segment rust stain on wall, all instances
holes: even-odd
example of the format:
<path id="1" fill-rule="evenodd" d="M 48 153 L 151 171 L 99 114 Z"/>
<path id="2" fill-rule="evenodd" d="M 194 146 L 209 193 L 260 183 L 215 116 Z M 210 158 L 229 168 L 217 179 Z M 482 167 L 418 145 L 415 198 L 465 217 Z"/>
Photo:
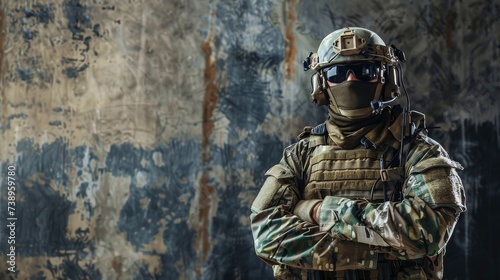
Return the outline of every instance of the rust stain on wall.
<path id="1" fill-rule="evenodd" d="M 213 116 L 218 102 L 218 89 L 216 85 L 216 62 L 213 56 L 213 33 L 211 30 L 201 49 L 205 57 L 204 72 L 205 91 L 203 101 L 202 116 L 201 162 L 203 170 L 199 183 L 199 188 L 197 191 L 197 208 L 198 206 L 197 216 L 193 219 L 198 222 L 195 224 L 196 234 L 194 245 L 197 252 L 198 260 L 196 266 L 197 275 L 201 275 L 202 267 L 202 263 L 206 261 L 211 248 L 210 239 L 210 220 L 212 209 L 212 199 L 216 192 L 215 188 L 210 185 L 209 173 L 210 169 L 209 164 L 211 160 L 210 153 L 210 138 L 213 132 L 214 126 Z"/>
<path id="2" fill-rule="evenodd" d="M 445 22 L 445 40 L 448 52 L 450 54 L 452 50 L 452 35 L 454 28 L 454 23 L 456 19 L 456 15 L 451 11 L 449 11 L 446 13 Z"/>
<path id="3" fill-rule="evenodd" d="M 209 149 L 209 140 L 214 127 L 213 115 L 217 105 L 218 99 L 218 89 L 216 85 L 216 64 L 215 60 L 212 56 L 212 43 L 213 35 L 212 32 L 203 44 L 201 48 L 205 57 L 205 68 L 204 73 L 205 91 L 203 103 L 202 122 L 202 137 L 201 141 L 202 153 L 202 162 L 204 163 L 210 160 L 208 155 Z"/>
<path id="4" fill-rule="evenodd" d="M 205 262 L 207 260 L 208 254 L 211 248 L 209 232 L 210 228 L 211 197 L 217 192 L 214 187 L 210 185 L 208 175 L 205 171 L 200 180 L 199 184 L 198 209 L 197 215 L 198 223 L 196 231 L 195 248 L 197 251 L 198 258 L 198 262 L 196 268 L 198 274 L 202 273 L 201 272 L 201 262 Z"/>
<path id="5" fill-rule="evenodd" d="M 295 68 L 296 46 L 296 41 L 295 37 L 293 33 L 294 25 L 296 21 L 295 9 L 296 5 L 296 0 L 288 0 L 285 4 L 286 19 L 285 34 L 285 80 L 287 81 L 293 78 L 293 76 L 295 73 Z"/>

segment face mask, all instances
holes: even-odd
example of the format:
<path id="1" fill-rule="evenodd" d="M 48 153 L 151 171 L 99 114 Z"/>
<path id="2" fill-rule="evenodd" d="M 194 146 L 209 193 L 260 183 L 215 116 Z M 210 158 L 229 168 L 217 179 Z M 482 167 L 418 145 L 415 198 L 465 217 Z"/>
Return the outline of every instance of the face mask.
<path id="1" fill-rule="evenodd" d="M 346 81 L 327 89 L 330 101 L 329 110 L 331 115 L 339 115 L 348 119 L 354 119 L 352 120 L 362 119 L 368 117 L 372 114 L 372 109 L 369 103 L 374 100 L 377 83 L 372 82 L 354 81 Z"/>

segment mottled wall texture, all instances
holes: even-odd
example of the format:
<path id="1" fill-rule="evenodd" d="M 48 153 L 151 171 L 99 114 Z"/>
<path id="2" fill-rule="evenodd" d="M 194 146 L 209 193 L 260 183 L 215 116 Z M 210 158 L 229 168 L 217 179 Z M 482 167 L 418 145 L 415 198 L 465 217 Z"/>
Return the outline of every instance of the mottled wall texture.
<path id="1" fill-rule="evenodd" d="M 249 223 L 250 206 L 264 179 L 264 172 L 280 159 L 282 149 L 293 141 L 305 125 L 316 125 L 326 117 L 326 110 L 308 103 L 310 73 L 302 70 L 301 60 L 332 30 L 346 26 L 361 26 L 371 29 L 406 52 L 405 77 L 413 109 L 426 112 L 428 125 L 438 127 L 430 134 L 445 146 L 453 157 L 466 167 L 461 173 L 467 192 L 467 212 L 463 215 L 448 246 L 445 273 L 447 279 L 498 279 L 500 263 L 500 251 L 496 228 L 498 223 L 500 141 L 499 97 L 500 5 L 498 0 L 432 0 L 417 1 L 373 0 L 330 1 L 322 0 L 168 0 L 0 0 L 0 88 L 1 92 L 0 199 L 0 279 L 272 279 L 271 272 L 254 254 Z"/>

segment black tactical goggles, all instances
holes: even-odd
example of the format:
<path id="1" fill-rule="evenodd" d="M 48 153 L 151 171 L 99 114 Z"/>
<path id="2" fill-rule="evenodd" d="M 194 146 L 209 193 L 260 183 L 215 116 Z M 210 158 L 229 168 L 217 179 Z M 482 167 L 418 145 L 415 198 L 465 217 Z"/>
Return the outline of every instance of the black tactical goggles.
<path id="1" fill-rule="evenodd" d="M 345 64 L 336 64 L 324 70 L 325 75 L 327 80 L 332 83 L 340 83 L 347 80 L 350 71 L 359 81 L 369 81 L 374 79 L 378 77 L 380 70 L 380 66 L 376 64 L 368 62 L 357 62 L 359 63 Z"/>

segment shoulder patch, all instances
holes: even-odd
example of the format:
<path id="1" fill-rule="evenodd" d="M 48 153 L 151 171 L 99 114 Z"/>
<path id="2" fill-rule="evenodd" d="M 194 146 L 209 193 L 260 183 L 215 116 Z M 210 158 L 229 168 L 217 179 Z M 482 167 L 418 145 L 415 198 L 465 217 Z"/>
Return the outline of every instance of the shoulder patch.
<path id="1" fill-rule="evenodd" d="M 430 158 L 423 160 L 416 165 L 412 167 L 411 168 L 409 173 L 412 174 L 423 173 L 428 170 L 434 168 L 440 167 L 449 168 L 454 168 L 459 170 L 463 170 L 464 169 L 461 164 L 455 161 L 445 157 L 440 157 Z"/>

